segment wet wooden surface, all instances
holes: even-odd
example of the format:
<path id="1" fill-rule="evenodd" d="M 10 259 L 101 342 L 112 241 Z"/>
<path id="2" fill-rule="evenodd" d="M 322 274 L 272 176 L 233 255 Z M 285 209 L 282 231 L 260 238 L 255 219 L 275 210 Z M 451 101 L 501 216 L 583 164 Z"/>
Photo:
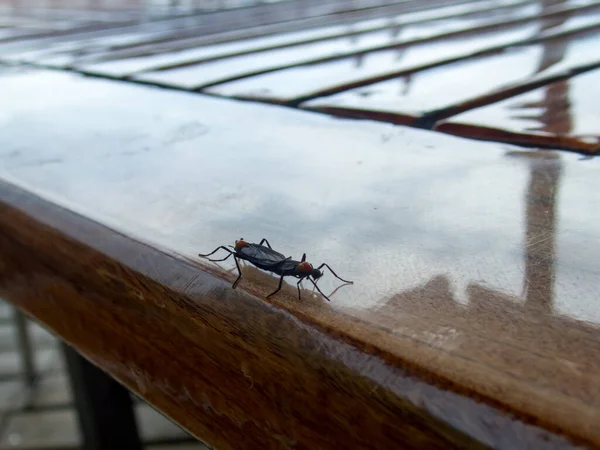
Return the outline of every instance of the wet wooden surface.
<path id="1" fill-rule="evenodd" d="M 600 119 L 600 112 L 596 106 L 595 99 L 600 88 L 598 84 L 599 71 L 594 71 L 551 83 L 539 88 L 481 108 L 457 115 L 446 121 L 442 121 L 436 126 L 438 130 L 454 134 L 485 138 L 493 135 L 499 141 L 523 143 L 527 145 L 553 147 L 558 141 L 562 147 L 578 148 L 584 151 L 593 151 L 600 147 L 600 130 L 597 125 Z"/>
<path id="2" fill-rule="evenodd" d="M 500 448 L 568 446 L 563 434 L 575 443 L 600 444 L 597 426 L 600 386 L 596 373 L 600 360 L 597 296 L 599 194 L 588 186 L 598 177 L 598 163 L 569 154 L 535 152 L 383 124 L 349 122 L 273 106 L 254 105 L 43 71 L 3 75 L 0 125 L 3 188 L 1 292 L 205 441 L 225 447 L 242 438 L 243 447 L 277 441 L 309 448 L 357 444 L 382 448 L 402 441 L 411 446 L 482 444 Z M 233 264 L 213 265 L 195 256 L 243 236 L 254 242 L 266 236 L 279 251 L 297 257 L 305 251 L 313 263 L 329 262 L 339 274 L 356 282 L 335 292 L 328 303 L 307 288 L 298 302 L 294 285 L 286 285 L 282 294 L 266 302 L 265 295 L 275 289 L 276 278 L 246 267 L 239 289 L 231 290 Z M 328 294 L 340 286 L 332 276 L 319 283 Z"/>
<path id="3" fill-rule="evenodd" d="M 155 16 L 141 23 L 126 8 L 105 16 L 85 15 L 76 26 L 99 27 L 42 38 L 19 37 L 30 25 L 47 31 L 75 25 L 72 17 L 5 14 L 11 25 L 0 30 L 0 80 L 0 292 L 190 431 L 216 448 L 395 448 L 539 448 L 600 447 L 600 339 L 598 296 L 600 195 L 594 187 L 600 168 L 594 156 L 600 147 L 595 91 L 599 75 L 600 2 L 580 0 L 552 1 L 484 0 L 468 2 L 399 2 L 319 14 L 308 8 L 299 17 L 261 14 L 260 26 L 231 29 L 242 13 L 236 8 L 206 28 L 206 16 Z M 236 273 L 234 263 L 212 264 L 196 256 L 242 237 L 255 242 L 266 236 L 278 251 L 298 259 L 305 251 L 312 263 L 326 262 L 355 285 L 342 287 L 328 275 L 319 284 L 332 299 L 330 304 L 306 287 L 299 302 L 294 284 L 285 285 L 281 295 L 264 299 L 277 286 L 276 278 L 247 266 L 238 290 L 230 287 Z M 101 28 L 99 16 L 114 28 Z"/>
<path id="4" fill-rule="evenodd" d="M 275 4 L 276 9 L 246 6 L 219 11 L 189 14 L 162 16 L 149 7 L 144 20 L 135 21 L 130 10 L 115 12 L 102 20 L 80 17 L 79 22 L 51 16 L 44 19 L 48 25 L 68 27 L 46 33 L 43 37 L 22 36 L 38 17 L 8 17 L 4 22 L 23 25 L 7 27 L 0 41 L 0 61 L 69 70 L 100 77 L 183 90 L 200 91 L 211 95 L 287 105 L 335 115 L 433 129 L 476 139 L 508 142 L 527 146 L 564 149 L 594 155 L 600 148 L 597 130 L 565 130 L 540 133 L 535 130 L 546 125 L 507 127 L 505 117 L 521 113 L 510 108 L 507 113 L 487 113 L 528 95 L 538 96 L 548 86 L 572 83 L 571 78 L 587 72 L 600 73 L 600 58 L 596 51 L 600 43 L 600 3 L 596 0 L 486 0 L 451 2 L 438 0 L 385 3 L 374 1 L 353 8 L 341 2 L 324 5 L 322 11 L 311 4 L 288 0 Z M 577 109 L 577 98 L 566 98 L 551 108 Z M 480 114 L 491 119 L 480 122 Z"/>

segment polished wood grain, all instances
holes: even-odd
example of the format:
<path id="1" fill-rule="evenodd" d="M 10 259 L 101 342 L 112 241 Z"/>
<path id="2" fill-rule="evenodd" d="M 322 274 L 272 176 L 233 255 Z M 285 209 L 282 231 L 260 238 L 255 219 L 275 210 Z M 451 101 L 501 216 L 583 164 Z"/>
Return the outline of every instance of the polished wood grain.
<path id="1" fill-rule="evenodd" d="M 228 284 L 190 264 L 157 251 L 53 207 L 3 184 L 2 194 L 0 251 L 2 255 L 0 278 L 3 295 L 74 346 L 87 357 L 198 436 L 219 448 L 395 448 L 479 448 L 478 444 L 374 380 L 383 375 L 397 377 L 416 390 L 433 388 L 411 379 L 405 370 L 388 368 L 376 358 L 301 322 L 251 295 L 232 291 Z M 438 399 L 427 399 L 440 407 L 452 407 L 453 396 L 440 391 Z M 360 376 L 352 366 L 370 366 L 371 377 Z M 28 205 L 27 214 L 6 204 Z M 30 215 L 45 219 L 42 225 Z M 100 241 L 102 252 L 93 249 Z M 472 409 L 480 409 L 474 401 Z"/>
<path id="2" fill-rule="evenodd" d="M 5 296 L 201 439 L 218 448 L 387 448 L 486 447 L 513 448 L 599 447 L 600 389 L 600 317 L 597 301 L 600 194 L 593 188 L 600 168 L 596 160 L 580 160 L 577 155 L 532 151 L 384 124 L 339 120 L 312 113 L 92 79 L 65 73 L 31 70 L 2 75 L 0 126 L 0 287 Z M 196 256 L 241 237 L 257 242 L 264 236 L 280 252 L 297 258 L 305 251 L 312 263 L 326 262 L 355 285 L 341 287 L 333 277 L 325 276 L 319 285 L 332 299 L 329 303 L 306 287 L 299 302 L 294 284 L 285 283 L 282 294 L 264 299 L 276 286 L 277 278 L 247 266 L 238 289 L 230 289 L 236 276 L 234 263 L 212 264 Z"/>

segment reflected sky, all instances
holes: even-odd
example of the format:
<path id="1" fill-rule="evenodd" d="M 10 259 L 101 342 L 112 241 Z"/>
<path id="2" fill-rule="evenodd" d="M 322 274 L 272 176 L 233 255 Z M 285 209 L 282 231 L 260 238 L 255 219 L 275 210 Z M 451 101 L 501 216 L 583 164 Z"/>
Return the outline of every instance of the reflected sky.
<path id="1" fill-rule="evenodd" d="M 351 122 L 264 106 L 250 105 L 83 79 L 64 74 L 48 73 L 7 79 L 1 88 L 6 107 L 0 112 L 2 170 L 5 175 L 75 209 L 81 210 L 106 223 L 191 257 L 242 236 L 254 242 L 265 236 L 281 252 L 298 258 L 304 251 L 315 264 L 324 261 L 357 284 L 336 294 L 333 307 L 372 308 L 393 293 L 420 285 L 439 273 L 449 276 L 458 301 L 469 303 L 465 290 L 473 280 L 518 298 L 523 290 L 523 200 L 528 178 L 528 165 L 504 156 L 508 147 L 458 139 L 433 133 L 366 122 Z M 583 290 L 594 294 L 597 288 L 591 277 L 581 277 L 578 272 L 599 273 L 594 254 L 599 245 L 597 227 L 600 211 L 582 206 L 599 202 L 596 195 L 584 185 L 596 176 L 597 163 L 564 156 L 567 170 L 577 174 L 561 193 L 559 229 L 558 284 L 562 285 L 558 301 L 564 314 L 572 313 L 591 321 L 600 321 L 597 305 L 574 299 Z M 66 127 L 47 121 L 49 109 Z M 23 95 L 33 89 L 41 94 L 24 102 Z M 322 280 L 329 291 L 336 287 L 334 279 Z"/>

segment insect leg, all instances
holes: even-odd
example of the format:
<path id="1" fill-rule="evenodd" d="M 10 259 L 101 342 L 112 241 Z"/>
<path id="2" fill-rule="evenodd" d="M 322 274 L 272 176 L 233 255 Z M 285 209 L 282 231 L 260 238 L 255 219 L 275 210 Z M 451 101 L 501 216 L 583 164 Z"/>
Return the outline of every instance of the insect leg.
<path id="1" fill-rule="evenodd" d="M 274 295 L 280 291 L 282 287 L 282 284 L 284 276 L 283 274 L 280 278 L 279 283 L 277 290 L 276 290 L 267 296 L 266 298 L 268 298 Z"/>
<path id="2" fill-rule="evenodd" d="M 318 291 L 326 300 L 330 301 L 330 300 L 320 289 L 317 285 L 312 278 L 308 277 L 308 278 Z"/>
<path id="3" fill-rule="evenodd" d="M 345 280 L 338 276 L 328 264 L 324 263 L 317 268 L 317 270 L 320 270 L 324 266 L 328 268 L 335 277 L 346 283 L 353 284 L 353 281 L 351 281 Z"/>
<path id="4" fill-rule="evenodd" d="M 306 253 L 304 253 L 302 257 L 301 262 L 305 262 L 306 260 Z"/>
<path id="5" fill-rule="evenodd" d="M 301 282 L 302 284 L 303 278 L 300 278 L 297 284 L 298 293 L 298 297 L 300 301 L 301 299 L 301 295 L 300 286 Z"/>
<path id="6" fill-rule="evenodd" d="M 263 238 L 258 245 L 263 245 L 261 244 L 266 243 L 266 246 L 270 249 L 272 249 L 271 245 L 269 243 L 266 238 Z"/>
<path id="7" fill-rule="evenodd" d="M 223 249 L 230 253 L 230 254 L 233 253 L 233 252 L 224 246 L 220 246 L 215 249 L 215 250 L 208 254 L 198 254 L 198 256 L 203 257 L 209 259 L 208 257 L 212 255 L 218 251 L 219 249 Z"/>
<path id="8" fill-rule="evenodd" d="M 214 262 L 219 262 L 227 260 L 230 257 L 235 253 L 232 253 L 234 252 L 230 253 L 224 258 L 220 259 L 209 259 L 209 261 Z"/>
<path id="9" fill-rule="evenodd" d="M 239 265 L 237 256 L 234 255 L 234 258 L 235 262 L 238 272 L 239 275 L 238 276 L 234 283 L 233 282 L 232 288 L 235 289 L 240 280 L 242 276 L 242 273 Z"/>

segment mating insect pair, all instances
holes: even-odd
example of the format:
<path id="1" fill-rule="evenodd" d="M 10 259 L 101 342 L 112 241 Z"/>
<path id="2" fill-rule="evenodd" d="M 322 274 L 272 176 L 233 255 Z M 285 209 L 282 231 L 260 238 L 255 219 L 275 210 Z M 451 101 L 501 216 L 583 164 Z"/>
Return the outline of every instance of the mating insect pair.
<path id="1" fill-rule="evenodd" d="M 323 276 L 322 268 L 327 267 L 335 277 L 346 283 L 352 284 L 354 282 L 345 280 L 338 276 L 331 268 L 328 264 L 324 263 L 315 269 L 310 263 L 306 262 L 306 254 L 303 254 L 301 261 L 293 260 L 274 250 L 266 239 L 262 239 L 259 244 L 249 243 L 241 239 L 236 241 L 234 246 L 229 246 L 232 250 L 224 246 L 219 246 L 212 252 L 206 255 L 200 254 L 198 256 L 204 257 L 214 262 L 224 261 L 233 255 L 239 275 L 231 287 L 235 289 L 242 276 L 238 260 L 241 259 L 249 262 L 260 269 L 280 275 L 279 285 L 277 289 L 266 297 L 271 297 L 281 290 L 284 277 L 288 276 L 292 276 L 299 279 L 297 286 L 299 298 L 301 298 L 300 285 L 304 279 L 308 279 L 325 299 L 330 300 L 318 287 L 316 281 Z M 207 258 L 222 249 L 230 253 L 225 258 L 219 259 L 213 259 Z"/>

